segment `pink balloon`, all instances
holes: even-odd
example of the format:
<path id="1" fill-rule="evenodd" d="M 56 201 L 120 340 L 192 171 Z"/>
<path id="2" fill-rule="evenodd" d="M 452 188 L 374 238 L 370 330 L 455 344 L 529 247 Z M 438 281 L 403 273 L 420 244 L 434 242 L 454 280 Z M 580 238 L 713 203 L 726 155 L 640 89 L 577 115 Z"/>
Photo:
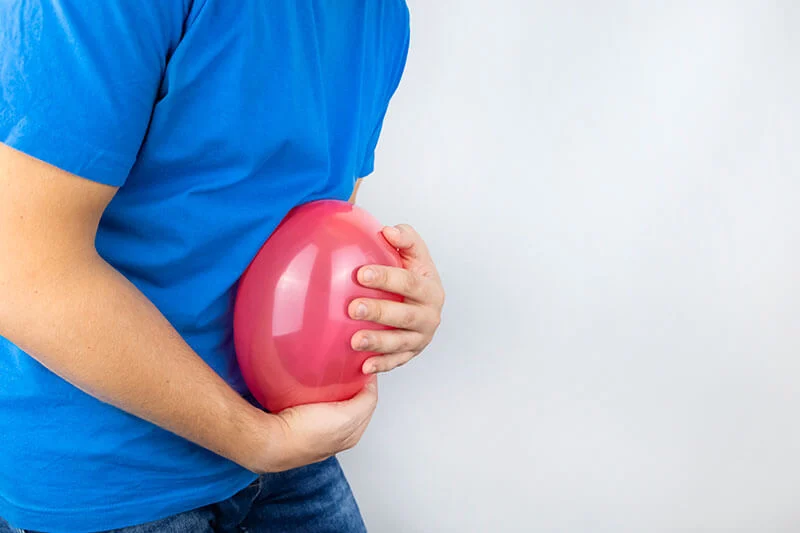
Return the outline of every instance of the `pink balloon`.
<path id="1" fill-rule="evenodd" d="M 402 265 L 399 253 L 386 241 L 381 232 L 383 226 L 367 212 L 346 202 L 334 200 L 322 200 L 303 205 L 291 211 L 261 249 L 241 279 L 234 308 L 234 337 L 237 356 L 245 382 L 256 399 L 270 411 L 275 412 L 300 404 L 346 400 L 351 398 L 363 388 L 368 378 L 362 371 L 362 364 L 375 353 L 354 351 L 350 346 L 354 332 L 365 329 L 392 329 L 370 322 L 352 320 L 347 308 L 354 299 L 362 297 L 403 301 L 398 295 L 363 287 L 356 280 L 357 269 L 369 263 L 398 267 Z"/>

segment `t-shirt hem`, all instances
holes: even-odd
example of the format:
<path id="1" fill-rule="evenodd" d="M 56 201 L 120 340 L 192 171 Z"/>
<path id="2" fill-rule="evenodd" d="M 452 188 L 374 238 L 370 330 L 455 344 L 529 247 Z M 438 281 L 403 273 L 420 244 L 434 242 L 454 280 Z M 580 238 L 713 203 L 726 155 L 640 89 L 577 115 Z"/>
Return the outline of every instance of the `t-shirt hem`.
<path id="1" fill-rule="evenodd" d="M 100 531 L 115 530 L 156 521 L 226 500 L 245 488 L 257 478 L 256 474 L 243 469 L 242 475 L 237 475 L 227 482 L 216 487 L 214 491 L 192 492 L 190 498 L 178 498 L 154 501 L 140 501 L 130 505 L 116 505 L 105 507 L 90 507 L 78 510 L 74 509 L 62 511 L 51 509 L 35 509 L 22 507 L 11 503 L 0 495 L 0 516 L 15 527 L 25 530 L 44 531 L 51 533 L 73 533 L 77 531 Z"/>
<path id="2" fill-rule="evenodd" d="M 374 172 L 374 156 L 373 156 L 368 158 L 368 159 L 357 174 L 357 178 L 361 179 L 362 178 L 366 178 Z"/>
<path id="3" fill-rule="evenodd" d="M 102 184 L 119 187 L 125 182 L 132 166 L 133 162 L 117 154 L 91 146 L 85 143 L 35 123 L 28 118 L 15 116 L 7 109 L 0 113 L 0 142 L 12 148 L 70 173 Z"/>

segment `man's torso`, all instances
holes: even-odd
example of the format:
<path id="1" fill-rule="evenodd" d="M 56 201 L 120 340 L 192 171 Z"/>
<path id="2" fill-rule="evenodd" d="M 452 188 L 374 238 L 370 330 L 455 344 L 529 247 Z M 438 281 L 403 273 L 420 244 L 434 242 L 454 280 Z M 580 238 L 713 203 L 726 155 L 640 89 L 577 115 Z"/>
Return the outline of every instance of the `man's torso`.
<path id="1" fill-rule="evenodd" d="M 102 219 L 97 238 L 97 251 L 150 299 L 197 352 L 236 389 L 244 390 L 233 353 L 230 310 L 236 281 L 270 233 L 293 206 L 320 198 L 348 199 L 356 179 L 371 170 L 372 153 L 384 112 L 401 74 L 407 45 L 408 19 L 404 1 L 260 1 L 177 1 L 185 16 L 165 63 L 146 133 L 129 174 Z M 8 341 L 0 340 L 0 516 L 34 529 L 57 531 L 53 524 L 76 528 L 112 529 L 132 520 L 147 521 L 226 497 L 245 486 L 254 476 L 220 457 L 87 396 L 52 374 Z M 41 9 L 56 12 L 59 2 L 17 0 L 24 17 Z M 23 74 L 26 50 L 5 50 L 3 61 Z M 9 90 L 20 81 L 14 78 L 4 98 L 17 115 L 29 104 Z M 14 128 L 0 121 L 0 140 L 15 145 Z M 47 40 L 47 12 L 38 37 Z M 133 16 L 134 7 L 119 9 L 119 16 Z M 72 8 L 76 11 L 91 15 L 91 8 Z M 7 27 L 6 36 L 23 30 Z M 24 79 L 25 83 L 42 83 L 43 79 Z M 135 77 L 118 83 L 136 84 Z M 91 108 L 80 111 L 91 119 Z M 37 156 L 56 148 L 41 148 Z M 86 19 L 80 23 L 104 24 Z"/>

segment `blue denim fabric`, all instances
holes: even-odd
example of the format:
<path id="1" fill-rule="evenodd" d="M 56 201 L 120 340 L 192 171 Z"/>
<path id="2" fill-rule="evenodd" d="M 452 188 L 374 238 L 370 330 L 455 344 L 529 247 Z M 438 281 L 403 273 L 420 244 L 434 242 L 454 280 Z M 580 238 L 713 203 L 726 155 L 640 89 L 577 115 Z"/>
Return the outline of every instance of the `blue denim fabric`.
<path id="1" fill-rule="evenodd" d="M 323 462 L 284 472 L 262 476 L 246 488 L 227 500 L 150 523 L 114 530 L 113 533 L 289 533 L 295 532 L 310 533 L 365 533 L 366 529 L 350 487 L 336 458 L 331 458 Z M 0 533 L 46 533 L 21 530 L 13 527 L 0 518 Z"/>

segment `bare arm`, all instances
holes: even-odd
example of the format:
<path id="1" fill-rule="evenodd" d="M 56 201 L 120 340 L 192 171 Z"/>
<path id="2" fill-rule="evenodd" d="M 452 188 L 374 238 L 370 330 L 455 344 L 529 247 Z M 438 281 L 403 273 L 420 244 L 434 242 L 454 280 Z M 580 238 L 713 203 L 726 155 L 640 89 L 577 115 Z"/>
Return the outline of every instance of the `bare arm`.
<path id="1" fill-rule="evenodd" d="M 374 392 L 340 405 L 338 412 L 318 414 L 350 425 L 349 433 L 327 423 L 326 434 L 315 433 L 318 421 L 310 420 L 311 428 L 304 427 L 304 410 L 292 410 L 292 423 L 252 407 L 221 379 L 186 343 L 151 302 L 141 292 L 100 257 L 93 245 L 99 220 L 117 189 L 77 177 L 0 144 L 0 295 L 0 334 L 21 347 L 53 372 L 89 394 L 158 425 L 255 471 L 279 470 L 319 460 L 355 444 L 362 433 L 355 433 L 351 418 L 365 414 L 364 428 L 374 408 Z"/>
<path id="2" fill-rule="evenodd" d="M 349 203 L 354 204 L 356 203 L 358 190 L 363 181 L 363 178 L 359 178 L 356 182 L 351 196 L 349 200 Z"/>

